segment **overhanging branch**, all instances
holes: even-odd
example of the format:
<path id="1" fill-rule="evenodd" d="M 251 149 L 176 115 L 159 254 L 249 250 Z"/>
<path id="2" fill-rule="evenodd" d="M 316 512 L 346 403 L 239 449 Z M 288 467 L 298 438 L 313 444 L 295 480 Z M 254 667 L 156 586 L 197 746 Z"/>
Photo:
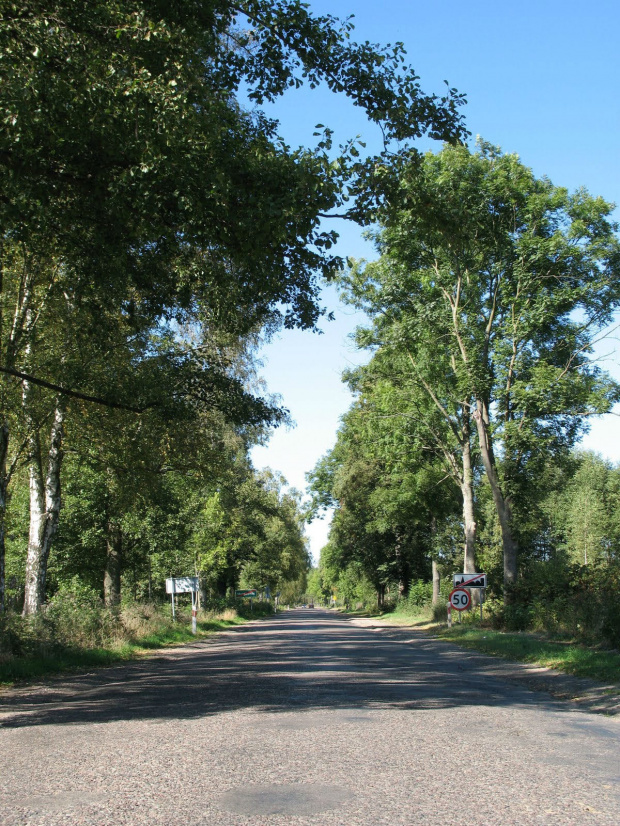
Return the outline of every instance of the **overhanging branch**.
<path id="1" fill-rule="evenodd" d="M 137 413 L 143 413 L 148 409 L 154 407 L 156 403 L 152 403 L 141 407 L 136 407 L 118 402 L 108 400 L 95 396 L 68 389 L 54 383 L 44 380 L 14 369 L 0 366 L 0 372 L 20 379 L 56 392 L 62 395 L 101 405 L 115 409 L 119 409 Z"/>

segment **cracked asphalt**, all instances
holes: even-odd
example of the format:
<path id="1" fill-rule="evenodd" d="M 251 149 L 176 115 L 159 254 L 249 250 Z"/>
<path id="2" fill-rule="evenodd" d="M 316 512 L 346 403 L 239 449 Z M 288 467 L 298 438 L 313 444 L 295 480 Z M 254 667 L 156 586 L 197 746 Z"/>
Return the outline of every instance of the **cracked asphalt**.
<path id="1" fill-rule="evenodd" d="M 287 612 L 151 658 L 20 688 L 0 695 L 0 826 L 50 826 L 58 824 L 138 825 L 336 824 L 363 826 L 382 824 L 620 824 L 620 718 L 598 714 L 531 688 L 498 662 L 408 630 L 365 627 L 331 612 L 307 609 Z"/>

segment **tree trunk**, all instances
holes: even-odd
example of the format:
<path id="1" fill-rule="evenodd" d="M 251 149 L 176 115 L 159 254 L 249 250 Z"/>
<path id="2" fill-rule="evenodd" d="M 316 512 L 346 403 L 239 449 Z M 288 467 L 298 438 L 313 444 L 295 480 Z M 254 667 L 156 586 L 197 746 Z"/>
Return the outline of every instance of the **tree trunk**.
<path id="1" fill-rule="evenodd" d="M 118 520 L 114 518 L 109 518 L 107 525 L 106 548 L 106 562 L 104 576 L 104 599 L 106 607 L 114 609 L 120 605 L 121 595 L 122 546 L 122 532 Z"/>
<path id="2" fill-rule="evenodd" d="M 474 484 L 471 451 L 471 437 L 469 416 L 465 413 L 463 429 L 462 458 L 462 470 L 461 489 L 463 504 L 464 546 L 464 554 L 463 573 L 476 573 L 475 555 L 476 527 L 474 508 Z M 470 589 L 473 606 L 479 605 L 480 593 L 478 589 Z"/>
<path id="3" fill-rule="evenodd" d="M 463 516 L 465 540 L 464 549 L 464 562 L 463 573 L 476 572 L 475 555 L 476 524 L 474 514 L 474 491 L 470 436 L 469 420 L 467 419 L 464 429 L 464 439 L 462 449 L 462 459 L 463 473 L 461 483 L 461 490 L 463 502 Z"/>
<path id="4" fill-rule="evenodd" d="M 9 439 L 9 429 L 8 424 L 5 419 L 0 427 L 0 613 L 5 610 L 6 577 L 5 572 L 5 524 L 7 501 L 7 492 L 8 482 L 6 472 L 6 467 Z M 2 296 L 4 283 L 3 277 L 4 269 L 4 261 L 0 244 L 0 297 Z M 3 317 L 3 303 L 0 299 L 0 349 L 2 344 L 2 331 L 4 326 Z M 0 350 L 0 358 L 8 366 L 8 357 Z"/>
<path id="5" fill-rule="evenodd" d="M 438 604 L 440 597 L 440 573 L 439 566 L 436 560 L 432 558 L 432 604 L 434 605 Z"/>
<path id="6" fill-rule="evenodd" d="M 6 590 L 5 565 L 5 523 L 7 500 L 7 491 L 8 483 L 6 466 L 9 438 L 9 430 L 7 422 L 3 422 L 0 428 L 0 612 L 5 611 L 5 594 Z"/>
<path id="7" fill-rule="evenodd" d="M 398 574 L 398 593 L 399 599 L 403 599 L 407 597 L 410 585 L 410 573 L 409 566 L 402 553 L 402 539 L 400 533 L 397 531 L 395 541 L 395 552 Z"/>
<path id="8" fill-rule="evenodd" d="M 23 612 L 24 616 L 37 613 L 45 600 L 47 566 L 52 541 L 58 527 L 61 502 L 60 474 L 63 456 L 62 445 L 64 430 L 64 403 L 59 399 L 57 401 L 51 433 L 49 453 L 47 459 L 47 470 L 44 478 L 38 433 L 32 436 L 29 474 L 30 480 L 30 517 L 29 538 L 26 565 L 25 598 Z"/>
<path id="9" fill-rule="evenodd" d="M 487 405 L 478 400 L 474 417 L 477 427 L 481 452 L 483 463 L 490 485 L 502 535 L 504 570 L 504 599 L 505 603 L 511 602 L 511 591 L 517 580 L 517 567 L 518 547 L 512 532 L 510 503 L 502 493 L 493 452 L 492 442 L 488 427 L 489 421 Z"/>

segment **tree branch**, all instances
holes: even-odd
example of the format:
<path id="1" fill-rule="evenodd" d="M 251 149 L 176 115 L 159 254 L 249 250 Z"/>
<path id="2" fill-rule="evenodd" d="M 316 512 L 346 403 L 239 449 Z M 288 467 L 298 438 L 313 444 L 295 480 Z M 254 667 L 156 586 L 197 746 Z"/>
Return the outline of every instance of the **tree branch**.
<path id="1" fill-rule="evenodd" d="M 71 390 L 50 382 L 36 378 L 34 376 L 6 367 L 0 366 L 0 372 L 29 382 L 35 385 L 49 389 L 63 395 L 97 404 L 115 409 L 120 409 L 141 414 L 148 409 L 156 406 L 155 402 L 138 408 L 118 402 L 111 401 L 98 397 Z"/>

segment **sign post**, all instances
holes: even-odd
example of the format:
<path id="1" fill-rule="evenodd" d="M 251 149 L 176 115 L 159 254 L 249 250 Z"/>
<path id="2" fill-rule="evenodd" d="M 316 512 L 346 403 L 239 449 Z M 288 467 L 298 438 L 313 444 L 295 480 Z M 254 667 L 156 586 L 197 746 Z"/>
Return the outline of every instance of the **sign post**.
<path id="1" fill-rule="evenodd" d="M 453 574 L 453 587 L 455 590 L 459 588 L 475 588 L 481 590 L 480 599 L 480 617 L 481 623 L 483 618 L 483 605 L 485 592 L 487 585 L 487 577 L 486 573 L 457 573 Z M 449 617 L 448 625 L 450 626 L 451 622 Z"/>
<path id="2" fill-rule="evenodd" d="M 241 589 L 235 591 L 235 596 L 243 598 L 249 598 L 251 611 L 253 611 L 253 599 L 257 597 L 257 589 Z"/>
<path id="3" fill-rule="evenodd" d="M 197 595 L 199 588 L 199 579 L 196 575 L 195 577 L 188 577 L 166 578 L 166 592 L 171 594 L 172 610 L 173 621 L 175 621 L 175 595 L 179 593 L 191 593 L 192 607 L 192 633 L 197 634 Z"/>
<path id="4" fill-rule="evenodd" d="M 197 633 L 197 591 L 191 591 L 192 605 L 192 632 L 195 636 Z"/>

